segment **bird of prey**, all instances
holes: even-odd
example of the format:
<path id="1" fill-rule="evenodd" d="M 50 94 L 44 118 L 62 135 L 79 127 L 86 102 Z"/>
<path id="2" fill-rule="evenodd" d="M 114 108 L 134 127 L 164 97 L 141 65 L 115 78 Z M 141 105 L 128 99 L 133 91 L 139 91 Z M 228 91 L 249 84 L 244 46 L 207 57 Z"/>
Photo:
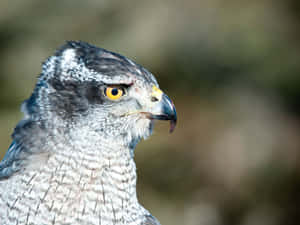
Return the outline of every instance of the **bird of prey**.
<path id="1" fill-rule="evenodd" d="M 0 165 L 0 225 L 46 225 L 50 224 L 79 225 L 158 225 L 159 223 L 138 201 L 136 191 L 136 168 L 134 160 L 134 149 L 138 142 L 151 134 L 155 120 L 170 120 L 171 131 L 175 128 L 177 117 L 174 105 L 167 95 L 160 90 L 157 82 L 153 75 L 141 66 L 123 56 L 89 44 L 81 41 L 70 41 L 65 44 L 43 63 L 41 74 L 38 79 L 36 86 L 30 98 L 23 103 L 22 110 L 24 117 L 17 125 L 12 136 L 13 141 Z"/>

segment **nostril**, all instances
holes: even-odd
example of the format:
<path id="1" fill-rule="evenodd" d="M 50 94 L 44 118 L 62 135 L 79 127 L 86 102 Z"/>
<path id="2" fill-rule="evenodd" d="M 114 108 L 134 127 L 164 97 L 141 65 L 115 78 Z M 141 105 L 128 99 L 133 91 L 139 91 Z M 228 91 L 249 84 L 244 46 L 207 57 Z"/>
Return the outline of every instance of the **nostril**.
<path id="1" fill-rule="evenodd" d="M 153 102 L 159 101 L 159 99 L 153 96 L 151 98 L 152 103 Z"/>

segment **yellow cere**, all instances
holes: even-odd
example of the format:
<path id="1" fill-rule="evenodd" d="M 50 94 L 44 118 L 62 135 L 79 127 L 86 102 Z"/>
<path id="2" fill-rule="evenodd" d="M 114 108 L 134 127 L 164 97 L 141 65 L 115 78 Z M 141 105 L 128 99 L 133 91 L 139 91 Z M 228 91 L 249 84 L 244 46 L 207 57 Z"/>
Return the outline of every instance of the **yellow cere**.
<path id="1" fill-rule="evenodd" d="M 162 97 L 163 93 L 159 88 L 154 85 L 153 84 L 152 91 L 152 96 L 155 97 L 160 101 Z"/>
<path id="2" fill-rule="evenodd" d="M 124 94 L 122 89 L 117 87 L 107 87 L 105 90 L 105 95 L 111 100 L 117 100 Z"/>

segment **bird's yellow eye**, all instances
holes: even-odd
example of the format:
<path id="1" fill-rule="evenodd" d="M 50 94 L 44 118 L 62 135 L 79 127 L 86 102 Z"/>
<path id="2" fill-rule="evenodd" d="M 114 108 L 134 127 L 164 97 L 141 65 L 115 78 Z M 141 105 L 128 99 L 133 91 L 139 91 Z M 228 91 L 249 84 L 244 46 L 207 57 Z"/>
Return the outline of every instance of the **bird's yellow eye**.
<path id="1" fill-rule="evenodd" d="M 104 92 L 107 97 L 111 100 L 117 100 L 122 96 L 124 95 L 124 90 L 122 88 L 118 87 L 108 87 L 106 88 L 105 88 Z"/>

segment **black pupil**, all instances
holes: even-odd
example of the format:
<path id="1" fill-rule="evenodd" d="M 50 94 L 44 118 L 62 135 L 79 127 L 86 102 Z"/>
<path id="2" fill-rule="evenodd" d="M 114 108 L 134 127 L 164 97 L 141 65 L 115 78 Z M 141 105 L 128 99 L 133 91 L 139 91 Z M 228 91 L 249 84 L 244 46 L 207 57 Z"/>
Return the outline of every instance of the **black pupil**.
<path id="1" fill-rule="evenodd" d="M 111 94 L 115 96 L 118 95 L 119 90 L 117 88 L 113 88 L 111 92 Z"/>

